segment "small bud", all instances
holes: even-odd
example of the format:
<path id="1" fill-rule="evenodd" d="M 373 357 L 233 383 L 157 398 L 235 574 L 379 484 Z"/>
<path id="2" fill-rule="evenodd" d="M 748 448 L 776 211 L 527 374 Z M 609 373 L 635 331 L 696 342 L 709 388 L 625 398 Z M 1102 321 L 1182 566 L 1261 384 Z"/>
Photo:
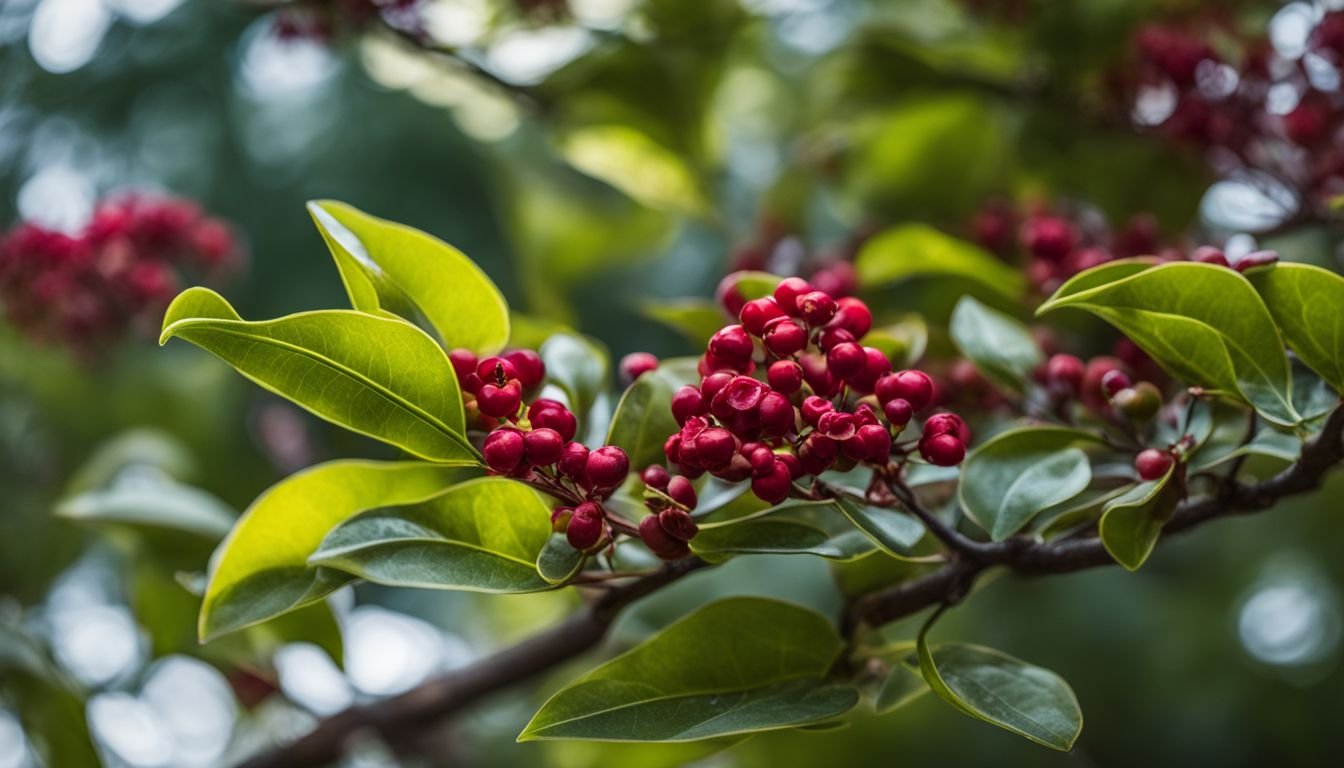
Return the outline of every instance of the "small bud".
<path id="1" fill-rule="evenodd" d="M 1148 382 L 1140 382 L 1133 387 L 1123 389 L 1115 393 L 1111 400 L 1111 404 L 1123 417 L 1132 422 L 1140 424 L 1146 423 L 1156 416 L 1162 405 L 1163 401 L 1160 391 L 1152 384 Z"/>
<path id="2" fill-rule="evenodd" d="M 650 465 L 641 474 L 641 479 L 647 487 L 666 492 L 668 488 L 671 477 L 667 469 L 660 465 Z"/>
<path id="3" fill-rule="evenodd" d="M 965 444 L 953 433 L 942 433 L 924 437 L 920 442 L 919 449 L 922 457 L 930 463 L 939 466 L 954 466 L 958 464 L 964 459 L 966 451 Z"/>
<path id="4" fill-rule="evenodd" d="M 622 384 L 628 387 L 641 376 L 657 368 L 659 362 L 657 357 L 647 352 L 634 352 L 624 356 L 619 363 L 619 368 Z"/>
<path id="5" fill-rule="evenodd" d="M 683 510 L 675 508 L 668 508 L 658 513 L 658 521 L 662 529 L 670 536 L 685 543 L 691 541 L 698 532 L 698 527 L 691 515 Z"/>
<path id="6" fill-rule="evenodd" d="M 898 399 L 905 400 L 915 412 L 922 410 L 932 401 L 934 390 L 933 380 L 926 374 L 917 370 L 904 370 L 879 378 L 876 384 L 875 393 L 881 403 L 885 404 L 890 401 Z"/>
<path id="7" fill-rule="evenodd" d="M 1135 462 L 1135 467 L 1141 479 L 1145 481 L 1153 481 L 1161 478 L 1170 470 L 1175 460 L 1170 452 L 1153 449 L 1146 449 L 1137 455 Z"/>
<path id="8" fill-rule="evenodd" d="M 671 477 L 667 485 L 666 490 L 667 495 L 679 504 L 689 509 L 694 509 L 697 505 L 697 496 L 690 480 L 682 476 Z"/>

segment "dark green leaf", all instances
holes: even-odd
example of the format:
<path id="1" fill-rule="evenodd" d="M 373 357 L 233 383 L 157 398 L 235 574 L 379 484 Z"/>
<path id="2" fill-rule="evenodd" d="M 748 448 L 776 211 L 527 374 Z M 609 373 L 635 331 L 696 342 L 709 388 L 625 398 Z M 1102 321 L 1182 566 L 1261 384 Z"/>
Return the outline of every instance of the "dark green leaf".
<path id="1" fill-rule="evenodd" d="M 785 504 L 744 518 L 703 525 L 691 544 L 693 551 L 708 559 L 731 554 L 808 554 L 836 560 L 850 560 L 874 551 L 874 544 L 867 537 L 852 527 L 834 503 L 797 503 Z"/>
<path id="2" fill-rule="evenodd" d="M 910 549 L 924 537 L 925 529 L 921 523 L 906 513 L 898 510 L 861 504 L 850 499 L 837 499 L 836 504 L 853 525 L 886 553 L 896 558 L 907 558 L 911 556 Z"/>
<path id="3" fill-rule="evenodd" d="M 1011 300 L 1017 300 L 1025 290 L 1026 282 L 1020 271 L 1007 265 L 991 254 L 970 243 L 954 238 L 923 224 L 904 224 L 884 230 L 867 241 L 856 258 L 855 264 L 860 285 L 870 291 L 917 277 L 954 277 L 976 283 Z"/>
<path id="4" fill-rule="evenodd" d="M 1344 393 L 1344 277 L 1325 269 L 1307 264 L 1282 262 L 1269 269 L 1257 270 L 1249 276 L 1250 281 L 1260 293 L 1287 343 L 1307 365 L 1323 377 L 1337 392 Z"/>
<path id="5" fill-rule="evenodd" d="M 1022 391 L 1033 370 L 1041 363 L 1042 353 L 1026 327 L 1015 319 L 987 307 L 970 296 L 965 296 L 958 303 L 951 317 L 950 334 L 959 351 L 974 363 L 977 369 L 994 384 L 1009 391 Z"/>
<path id="6" fill-rule="evenodd" d="M 546 365 L 548 379 L 562 388 L 567 394 L 572 411 L 581 418 L 586 417 L 599 395 L 606 389 L 609 370 L 608 356 L 604 349 L 586 338 L 575 334 L 565 333 L 552 336 L 539 348 L 539 353 Z"/>
<path id="7" fill-rule="evenodd" d="M 638 470 L 651 464 L 664 462 L 663 445 L 668 436 L 676 432 L 680 427 L 672 416 L 670 405 L 673 393 L 682 385 L 697 383 L 699 378 L 695 371 L 696 358 L 675 358 L 661 361 L 657 368 L 641 376 L 628 388 L 618 404 L 605 443 L 623 448 L 629 456 L 631 469 Z"/>
<path id="8" fill-rule="evenodd" d="M 1017 532 L 1041 511 L 1069 500 L 1083 492 L 1091 481 L 1091 468 L 1087 454 L 1080 448 L 1098 444 L 1097 437 L 1081 430 L 1053 427 L 1027 427 L 1002 433 L 979 446 L 968 455 L 963 465 L 960 500 L 969 517 L 989 533 L 994 540 L 1002 540 Z"/>
<path id="9" fill-rule="evenodd" d="M 309 203 L 308 209 L 333 255 L 354 309 L 372 313 L 382 308 L 414 321 L 411 309 L 420 311 L 449 348 L 463 347 L 480 354 L 492 354 L 503 348 L 510 336 L 508 308 L 500 292 L 480 268 L 458 250 L 422 231 L 374 217 L 344 203 L 324 200 Z"/>
<path id="10" fill-rule="evenodd" d="M 581 570 L 586 558 L 583 552 L 575 549 L 569 544 L 564 534 L 553 533 L 537 557 L 536 568 L 539 575 L 547 582 L 554 585 L 566 583 Z"/>
<path id="11" fill-rule="evenodd" d="M 886 714 L 915 700 L 931 690 L 918 669 L 901 662 L 896 662 L 891 668 L 879 687 L 874 703 L 875 713 Z"/>
<path id="12" fill-rule="evenodd" d="M 1098 532 L 1103 545 L 1116 561 L 1130 571 L 1137 570 L 1146 560 L 1154 548 L 1162 528 L 1181 500 L 1183 489 L 1178 475 L 1184 471 L 1176 464 L 1166 475 L 1156 480 L 1139 483 L 1131 490 L 1107 503 L 1098 526 Z"/>
<path id="13" fill-rule="evenodd" d="M 203 288 L 192 288 L 179 295 L 168 308 L 160 342 L 178 336 L 212 353 L 261 386 L 344 428 L 390 443 L 426 459 L 462 465 L 479 464 L 478 454 L 464 436 L 463 405 L 453 370 L 444 351 L 421 330 L 403 320 L 344 310 L 300 313 L 268 321 L 246 322 L 218 294 Z"/>
<path id="14" fill-rule="evenodd" d="M 825 683 L 824 677 L 844 645 L 826 618 L 796 605 L 762 598 L 740 597 L 714 602 L 666 628 L 659 634 L 565 687 L 545 704 L 520 735 L 519 741 L 538 739 L 578 739 L 624 741 L 687 741 L 807 725 L 831 720 L 855 706 L 859 696 L 853 687 Z"/>

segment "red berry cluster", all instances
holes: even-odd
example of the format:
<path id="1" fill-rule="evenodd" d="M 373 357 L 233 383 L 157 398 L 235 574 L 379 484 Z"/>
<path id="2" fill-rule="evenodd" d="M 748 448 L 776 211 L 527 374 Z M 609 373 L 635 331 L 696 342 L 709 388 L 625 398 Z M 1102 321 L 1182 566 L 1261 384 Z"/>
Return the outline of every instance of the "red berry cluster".
<path id="1" fill-rule="evenodd" d="M 681 429 L 665 440 L 665 455 L 683 476 L 696 477 L 706 472 L 730 482 L 750 480 L 753 492 L 764 501 L 777 504 L 789 496 L 796 480 L 836 467 L 863 463 L 887 465 L 893 450 L 893 437 L 933 401 L 933 381 L 916 369 L 892 373 L 892 362 L 879 350 L 859 343 L 872 327 L 872 313 L 859 298 L 836 298 L 798 277 L 782 279 L 771 296 L 746 301 L 737 286 L 729 285 L 718 291 L 725 310 L 740 320 L 717 331 L 699 364 L 701 384 L 683 386 L 673 395 L 672 412 Z M 952 414 L 936 414 L 927 420 L 918 447 L 925 460 L 946 466 L 961 462 L 970 435 L 963 420 Z"/>
<path id="2" fill-rule="evenodd" d="M 0 300 L 8 320 L 34 340 L 64 344 L 82 353 L 124 334 L 130 328 L 148 329 L 157 324 L 161 310 L 176 292 L 184 269 L 210 276 L 238 263 L 243 256 L 230 226 L 220 220 L 204 215 L 197 204 L 183 199 L 143 195 L 128 195 L 101 202 L 87 226 L 73 236 L 24 222 L 0 238 Z"/>
<path id="3" fill-rule="evenodd" d="M 652 512 L 640 522 L 638 530 L 639 536 L 654 554 L 665 560 L 679 559 L 690 554 L 689 543 L 698 532 L 698 527 L 691 515 L 698 502 L 696 493 L 689 479 L 683 476 L 671 476 L 665 468 L 659 465 L 651 465 L 640 474 L 646 488 L 645 503 Z"/>
<path id="4" fill-rule="evenodd" d="M 424 0 L 317 0 L 281 10 L 275 17 L 273 28 L 276 36 L 283 40 L 308 40 L 324 44 L 329 43 L 338 31 L 358 31 L 381 17 L 404 31 L 418 32 L 422 26 L 421 9 Z"/>
<path id="5" fill-rule="evenodd" d="M 627 454 L 617 446 L 605 446 L 592 450 L 574 440 L 578 426 L 576 417 L 562 402 L 546 398 L 534 398 L 547 375 L 543 359 L 533 350 L 517 349 L 481 359 L 467 349 L 454 349 L 449 353 L 471 420 L 487 433 L 481 450 L 490 471 L 529 482 L 573 504 L 556 508 L 551 516 L 554 531 L 565 534 L 573 548 L 594 552 L 611 542 L 611 527 L 601 502 L 625 481 L 630 469 Z M 532 400 L 524 407 L 525 398 Z"/>

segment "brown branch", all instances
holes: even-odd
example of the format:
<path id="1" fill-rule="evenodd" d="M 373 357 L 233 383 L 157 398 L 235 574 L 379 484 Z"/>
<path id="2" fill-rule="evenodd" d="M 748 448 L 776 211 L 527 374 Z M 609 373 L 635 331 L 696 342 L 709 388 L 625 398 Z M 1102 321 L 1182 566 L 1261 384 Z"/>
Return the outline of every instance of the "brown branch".
<path id="1" fill-rule="evenodd" d="M 670 563 L 657 572 L 603 594 L 587 608 L 558 625 L 467 667 L 427 682 L 401 696 L 349 708 L 320 723 L 315 730 L 296 741 L 245 761 L 241 768 L 310 768 L 338 761 L 351 737 L 373 731 L 390 744 L 406 743 L 426 729 L 495 692 L 527 680 L 597 646 L 620 609 L 707 565 L 694 558 Z M 934 606 L 956 603 L 968 592 L 978 575 L 998 565 L 1025 576 L 1065 573 L 1113 563 L 1097 537 L 1045 542 L 1021 536 L 994 543 L 976 542 L 975 548 L 956 551 L 951 561 L 928 574 L 854 600 L 845 617 L 847 633 L 862 625 L 879 626 Z M 1343 405 L 1332 412 L 1318 437 L 1305 445 L 1299 460 L 1277 475 L 1249 486 L 1233 483 L 1211 494 L 1189 499 L 1181 504 L 1163 531 L 1168 534 L 1188 530 L 1215 519 L 1269 509 L 1281 498 L 1318 489 L 1329 469 L 1344 459 L 1344 409 Z"/>

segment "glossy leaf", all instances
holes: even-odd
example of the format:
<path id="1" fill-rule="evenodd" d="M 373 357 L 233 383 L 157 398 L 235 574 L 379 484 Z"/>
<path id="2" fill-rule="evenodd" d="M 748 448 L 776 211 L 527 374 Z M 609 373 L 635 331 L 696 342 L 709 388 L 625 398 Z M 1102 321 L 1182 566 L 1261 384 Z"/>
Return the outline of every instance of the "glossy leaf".
<path id="1" fill-rule="evenodd" d="M 714 602 L 666 628 L 659 634 L 583 676 L 554 695 L 525 728 L 518 740 L 549 739 L 579 739 L 621 741 L 689 741 L 807 725 L 830 720 L 851 709 L 859 698 L 854 687 L 826 683 L 824 677 L 843 647 L 843 643 L 825 617 L 796 605 L 762 598 L 740 597 Z"/>
<path id="2" fill-rule="evenodd" d="M 863 338 L 863 345 L 877 348 L 885 354 L 897 369 L 911 367 L 923 357 L 928 341 L 928 328 L 922 317 L 916 314 L 911 314 L 885 325 L 873 329 Z"/>
<path id="3" fill-rule="evenodd" d="M 859 283 L 867 290 L 873 290 L 917 277 L 953 277 L 975 282 L 1007 298 L 1015 300 L 1026 290 L 1023 274 L 974 244 L 954 238 L 924 224 L 904 224 L 884 230 L 867 241 L 858 253 L 855 262 Z"/>
<path id="4" fill-rule="evenodd" d="M 464 347 L 480 354 L 491 354 L 503 348 L 510 336 L 508 307 L 497 287 L 476 264 L 455 248 L 419 230 L 375 217 L 342 202 L 323 200 L 309 203 L 308 209 L 332 253 L 354 308 L 368 313 L 383 309 L 413 320 L 408 308 L 419 310 L 449 348 Z"/>
<path id="5" fill-rule="evenodd" d="M 851 560 L 872 552 L 876 546 L 867 536 L 851 526 L 836 504 L 828 502 L 816 503 L 792 502 L 742 518 L 703 525 L 691 544 L 692 550 L 701 556 L 710 559 L 732 554 L 808 554 L 836 560 Z"/>
<path id="6" fill-rule="evenodd" d="M 85 492 L 62 501 L 56 508 L 56 515 L 93 524 L 114 524 L 182 531 L 215 542 L 227 535 L 235 520 L 237 512 L 216 497 L 198 489 L 162 478 L 151 479 L 123 480 L 106 489 Z"/>
<path id="7" fill-rule="evenodd" d="M 970 296 L 965 296 L 957 304 L 950 321 L 950 334 L 959 351 L 974 363 L 977 369 L 994 384 L 1009 391 L 1021 391 L 1032 372 L 1042 361 L 1041 351 L 1026 327 L 1015 319 L 984 305 Z"/>
<path id="8" fill-rule="evenodd" d="M 1088 487 L 1092 477 L 1089 459 L 1082 447 L 1098 444 L 1097 438 L 1083 431 L 1056 427 L 1028 427 L 1001 433 L 970 452 L 964 463 L 959 491 L 961 503 L 968 515 L 997 541 L 1005 539 L 1018 531 L 1040 512 L 1069 500 L 1083 492 Z"/>
<path id="9" fill-rule="evenodd" d="M 1115 560 L 1130 571 L 1137 570 L 1146 560 L 1154 548 L 1162 528 L 1182 499 L 1182 483 L 1177 479 L 1178 465 L 1174 466 L 1160 479 L 1140 483 L 1128 492 L 1107 503 L 1098 526 L 1098 532 L 1103 545 Z"/>
<path id="10" fill-rule="evenodd" d="M 1075 695 L 1067 683 L 1054 673 L 989 648 L 969 644 L 951 643 L 931 648 L 927 641 L 927 626 L 919 636 L 918 653 L 922 672 L 927 683 L 936 694 L 966 714 L 1018 734 L 1036 743 L 1063 751 L 1071 749 L 1082 728 L 1082 714 Z"/>
<path id="11" fill-rule="evenodd" d="M 1305 364 L 1322 376 L 1337 392 L 1344 393 L 1344 278 L 1334 272 L 1307 264 L 1282 262 L 1269 269 L 1257 270 L 1248 277 L 1263 299 L 1287 343 Z"/>
<path id="12" fill-rule="evenodd" d="M 711 336 L 727 323 L 725 313 L 711 300 L 690 298 L 686 299 L 651 301 L 642 305 L 644 315 L 678 332 L 687 340 L 698 347 L 705 345 Z"/>
<path id="13" fill-rule="evenodd" d="M 536 569 L 541 578 L 550 584 L 555 585 L 566 583 L 581 570 L 586 559 L 584 553 L 570 546 L 565 535 L 560 533 L 552 533 L 536 559 Z"/>
<path id="14" fill-rule="evenodd" d="M 912 547 L 923 538 L 925 532 L 924 525 L 906 513 L 898 510 L 861 504 L 849 499 L 837 499 L 836 504 L 853 525 L 886 553 L 898 558 L 908 558 Z"/>
<path id="15" fill-rule="evenodd" d="M 641 376 L 627 389 L 617 406 L 606 440 L 607 444 L 619 446 L 628 453 L 632 470 L 638 470 L 651 464 L 664 462 L 663 445 L 667 437 L 678 430 L 679 426 L 672 415 L 670 405 L 673 394 L 681 385 L 698 383 L 699 378 L 695 371 L 696 361 L 693 357 L 662 360 L 657 368 Z"/>
<path id="16" fill-rule="evenodd" d="M 455 375 L 444 351 L 421 330 L 403 320 L 344 310 L 299 313 L 268 321 L 244 322 L 224 299 L 208 289 L 192 288 L 179 295 L 168 308 L 160 342 L 178 336 L 216 355 L 261 386 L 344 428 L 387 442 L 426 459 L 464 465 L 479 464 L 478 454 L 464 436 L 464 414 Z"/>
<path id="17" fill-rule="evenodd" d="M 1179 380 L 1242 398 L 1269 420 L 1290 426 L 1301 420 L 1292 404 L 1290 371 L 1273 317 L 1249 282 L 1233 270 L 1201 263 L 1177 262 L 1160 265 L 1082 290 L 1059 293 L 1040 307 L 1038 315 L 1062 307 L 1075 307 L 1092 312 L 1117 327 Z"/>
<path id="18" fill-rule="evenodd" d="M 609 372 L 608 356 L 605 350 L 586 338 L 572 333 L 564 333 L 551 336 L 540 346 L 539 353 L 546 365 L 547 379 L 564 389 L 574 413 L 581 418 L 587 415 L 601 393 L 606 389 Z"/>
<path id="19" fill-rule="evenodd" d="M 309 566 L 307 561 L 329 531 L 343 521 L 369 509 L 420 502 L 437 495 L 452 483 L 456 470 L 447 466 L 410 462 L 333 461 L 304 470 L 269 488 L 249 507 L 214 554 L 199 623 L 199 634 L 204 641 L 314 602 L 348 581 L 350 576 Z"/>
<path id="20" fill-rule="evenodd" d="M 537 559 L 551 538 L 550 509 L 535 489 L 509 478 L 485 477 L 455 485 L 430 500 L 403 507 L 377 509 L 347 520 L 332 530 L 308 559 L 308 565 L 335 569 L 382 585 L 503 593 L 540 591 L 553 586 L 537 572 Z"/>

